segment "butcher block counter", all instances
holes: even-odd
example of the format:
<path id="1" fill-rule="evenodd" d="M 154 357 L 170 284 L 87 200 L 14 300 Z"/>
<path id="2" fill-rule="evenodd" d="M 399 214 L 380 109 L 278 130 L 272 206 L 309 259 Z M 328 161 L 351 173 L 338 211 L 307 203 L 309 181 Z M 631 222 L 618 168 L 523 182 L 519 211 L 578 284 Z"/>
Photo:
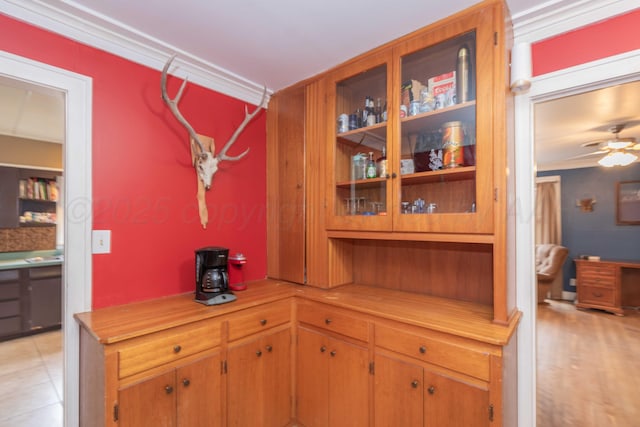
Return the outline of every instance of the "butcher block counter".
<path id="1" fill-rule="evenodd" d="M 386 419 L 373 402 L 385 396 L 401 396 L 387 389 L 386 378 L 402 378 L 384 372 L 411 361 L 423 375 L 406 383 L 413 390 L 424 382 L 424 400 L 438 387 L 450 391 L 442 394 L 436 404 L 465 416 L 461 421 L 470 425 L 502 425 L 502 377 L 506 368 L 515 366 L 515 360 L 504 356 L 515 352 L 514 336 L 519 317 L 517 312 L 507 326 L 494 323 L 491 308 L 482 305 L 354 284 L 326 290 L 267 279 L 248 283 L 247 290 L 234 292 L 238 300 L 222 305 L 206 306 L 195 302 L 193 292 L 75 314 L 80 326 L 80 368 L 81 424 L 94 426 L 161 425 L 298 425 L 313 426 L 320 413 L 334 420 L 360 418 L 363 425 L 373 425 L 376 419 Z M 338 386 L 331 400 L 318 395 L 315 383 L 349 376 L 348 387 Z M 468 411 L 461 411 L 457 400 L 466 396 L 473 402 Z M 241 403 L 247 395 L 252 395 L 252 404 L 248 406 Z M 334 368 L 315 369 L 330 360 Z M 426 408 L 420 396 L 415 408 Z M 204 394 L 210 404 L 200 405 Z M 394 407 L 394 402 L 387 402 L 384 407 Z M 338 363 L 350 363 L 338 369 Z"/>

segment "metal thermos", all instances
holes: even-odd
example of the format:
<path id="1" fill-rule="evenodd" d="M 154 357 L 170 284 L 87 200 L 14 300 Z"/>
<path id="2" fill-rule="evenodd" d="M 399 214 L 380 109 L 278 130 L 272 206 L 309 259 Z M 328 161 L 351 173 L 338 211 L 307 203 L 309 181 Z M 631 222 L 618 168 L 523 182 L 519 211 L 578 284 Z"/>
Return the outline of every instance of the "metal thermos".
<path id="1" fill-rule="evenodd" d="M 466 46 L 462 46 L 458 51 L 457 57 L 456 78 L 456 95 L 457 103 L 461 103 L 469 101 L 470 97 L 469 83 L 470 73 L 470 63 L 469 50 Z"/>

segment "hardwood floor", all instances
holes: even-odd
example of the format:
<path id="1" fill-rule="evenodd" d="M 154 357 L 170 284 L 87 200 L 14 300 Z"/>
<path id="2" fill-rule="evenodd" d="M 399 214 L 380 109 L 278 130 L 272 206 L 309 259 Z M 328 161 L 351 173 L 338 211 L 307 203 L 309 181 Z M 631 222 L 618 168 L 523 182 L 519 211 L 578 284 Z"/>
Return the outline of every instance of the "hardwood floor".
<path id="1" fill-rule="evenodd" d="M 595 310 L 577 310 L 571 302 L 552 301 L 538 307 L 537 336 L 537 427 L 591 426 L 624 427 L 640 426 L 640 312 L 633 310 L 625 310 L 626 315 L 622 317 Z"/>

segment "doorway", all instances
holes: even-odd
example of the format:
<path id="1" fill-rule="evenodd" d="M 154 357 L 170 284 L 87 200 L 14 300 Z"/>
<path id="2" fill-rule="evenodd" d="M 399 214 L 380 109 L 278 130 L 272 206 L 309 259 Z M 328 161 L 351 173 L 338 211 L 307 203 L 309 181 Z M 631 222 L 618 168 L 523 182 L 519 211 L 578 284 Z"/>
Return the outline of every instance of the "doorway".
<path id="1" fill-rule="evenodd" d="M 64 207 L 64 252 L 63 281 L 64 295 L 62 324 L 64 340 L 63 345 L 63 368 L 64 426 L 75 426 L 79 424 L 79 331 L 72 314 L 91 310 L 91 226 L 92 222 L 91 189 L 91 127 L 92 83 L 90 78 L 2 51 L 0 55 L 0 76 L 30 84 L 48 87 L 65 93 L 65 141 L 63 153 L 63 168 L 65 172 L 64 189 L 65 198 Z"/>
<path id="2" fill-rule="evenodd" d="M 533 153 L 534 105 L 537 103 L 640 79 L 640 73 L 628 70 L 640 70 L 640 52 L 631 52 L 534 78 L 530 92 L 515 97 L 515 144 L 516 172 L 517 215 L 516 228 L 517 250 L 516 255 L 517 305 L 523 313 L 518 335 L 518 389 L 519 425 L 535 425 L 536 415 L 536 318 L 537 303 L 534 253 L 534 222 L 531 214 L 535 208 L 534 192 L 535 180 L 535 162 Z"/>

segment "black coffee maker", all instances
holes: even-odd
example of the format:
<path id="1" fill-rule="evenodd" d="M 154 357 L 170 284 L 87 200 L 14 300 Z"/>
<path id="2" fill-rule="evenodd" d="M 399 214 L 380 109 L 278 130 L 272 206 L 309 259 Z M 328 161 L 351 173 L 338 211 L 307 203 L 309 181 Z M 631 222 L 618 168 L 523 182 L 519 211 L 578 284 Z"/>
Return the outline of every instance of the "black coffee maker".
<path id="1" fill-rule="evenodd" d="M 215 305 L 230 302 L 236 300 L 236 296 L 229 290 L 228 269 L 228 249 L 221 247 L 206 247 L 195 250 L 196 280 L 196 295 L 195 300 L 200 303 L 207 305 Z"/>

